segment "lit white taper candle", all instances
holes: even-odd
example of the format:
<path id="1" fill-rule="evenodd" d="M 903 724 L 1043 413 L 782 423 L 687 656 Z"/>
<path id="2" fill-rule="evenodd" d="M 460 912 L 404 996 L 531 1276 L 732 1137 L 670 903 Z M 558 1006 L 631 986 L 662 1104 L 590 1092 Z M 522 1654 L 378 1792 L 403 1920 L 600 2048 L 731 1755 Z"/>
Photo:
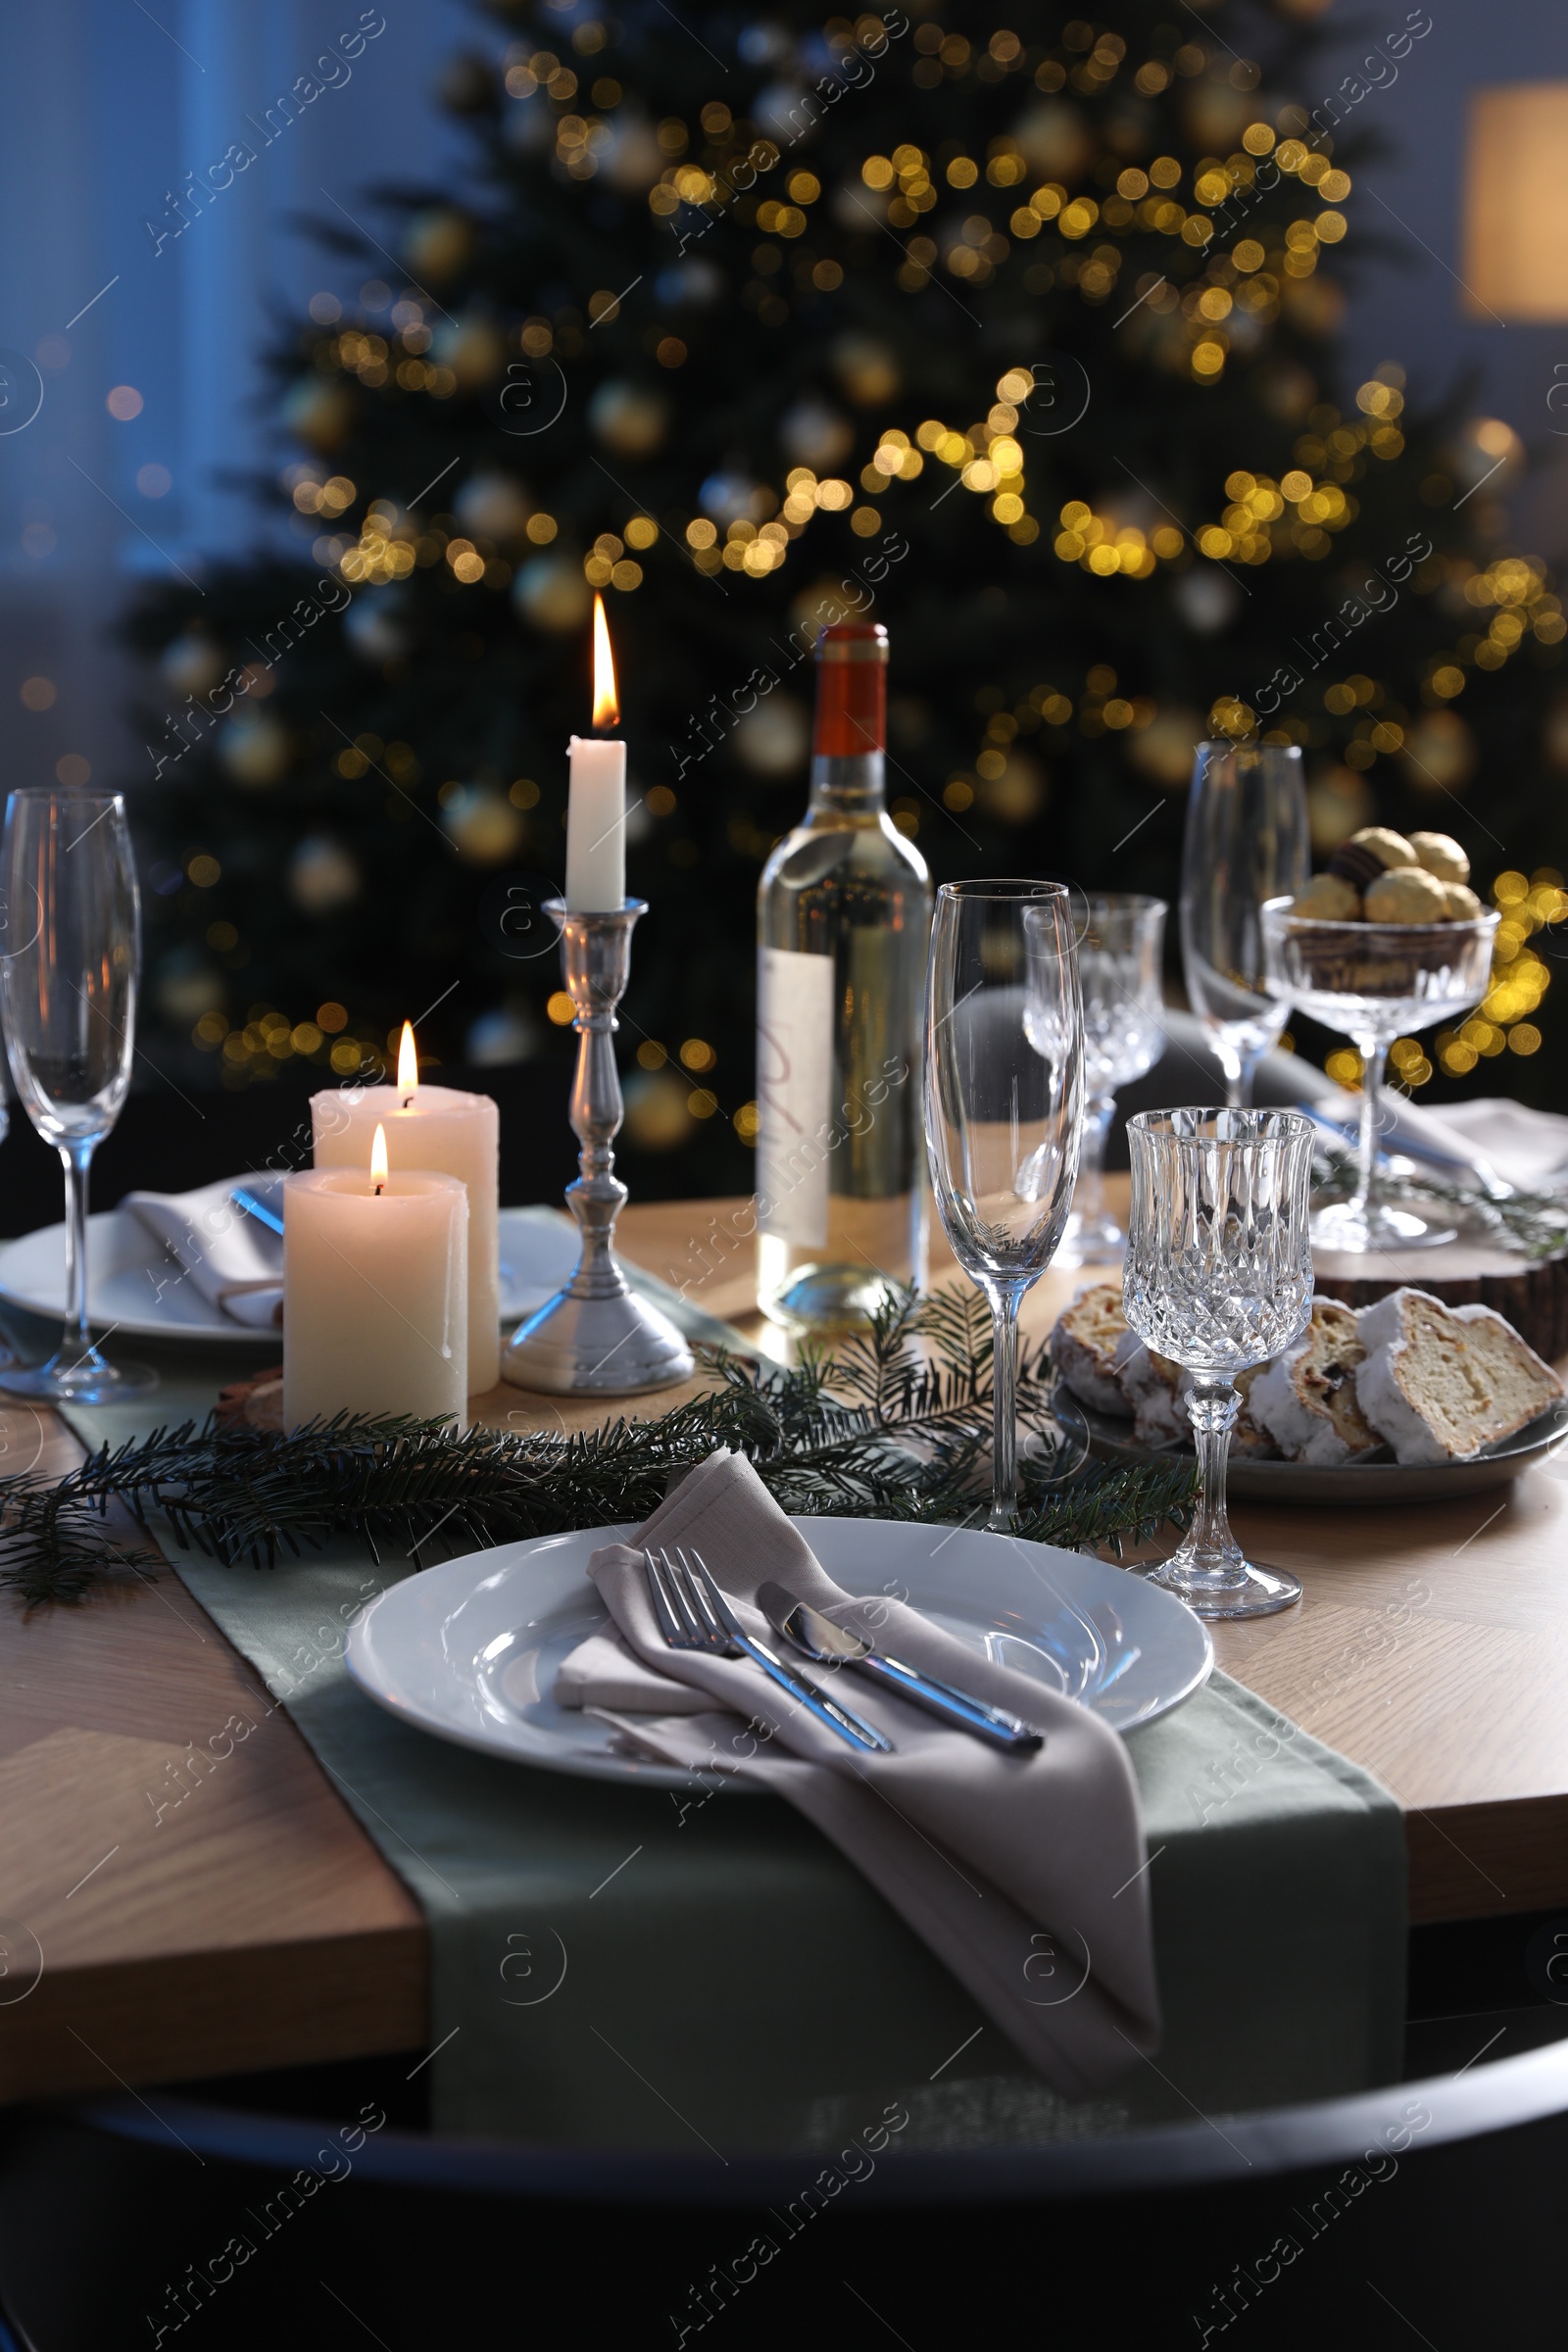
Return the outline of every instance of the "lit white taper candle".
<path id="1" fill-rule="evenodd" d="M 606 738 L 606 730 L 617 723 L 619 715 L 612 658 L 602 596 L 596 595 L 594 613 L 594 693 L 592 716 L 593 738 L 570 738 L 565 894 L 566 908 L 576 912 L 609 912 L 620 909 L 625 897 L 625 743 Z"/>

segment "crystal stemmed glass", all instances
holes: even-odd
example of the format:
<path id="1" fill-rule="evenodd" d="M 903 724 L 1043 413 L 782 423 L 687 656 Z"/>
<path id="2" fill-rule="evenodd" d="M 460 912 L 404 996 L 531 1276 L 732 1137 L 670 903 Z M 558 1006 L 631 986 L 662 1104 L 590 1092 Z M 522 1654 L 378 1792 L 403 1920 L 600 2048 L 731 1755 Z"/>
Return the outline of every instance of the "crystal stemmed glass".
<path id="1" fill-rule="evenodd" d="M 8 1393 L 69 1402 L 112 1402 L 156 1385 L 156 1375 L 141 1366 L 109 1364 L 90 1342 L 87 1314 L 87 1189 L 91 1152 L 114 1125 L 129 1086 L 139 953 L 139 906 L 132 855 L 122 801 L 119 796 L 31 788 L 10 795 L 0 855 L 0 998 L 7 1054 L 16 1090 L 39 1137 L 59 1149 L 65 1168 L 67 1314 L 61 1346 L 43 1366 L 0 1370 L 0 1387 Z"/>
<path id="2" fill-rule="evenodd" d="M 1173 1360 L 1192 1376 L 1186 1402 L 1194 1433 L 1202 1486 L 1194 1524 L 1183 1545 L 1151 1576 L 1207 1619 L 1272 1614 L 1300 1598 L 1300 1582 L 1288 1572 L 1248 1561 L 1229 1529 L 1225 1492 L 1230 1432 L 1240 1408 L 1235 1374 L 1281 1352 L 1298 1337 L 1310 1315 L 1312 1273 L 1308 1209 L 1314 1125 L 1300 1113 L 1279 1110 L 1183 1108 L 1140 1113 L 1128 1122 L 1133 1187 L 1122 1293 L 1127 1321 L 1150 1348 Z"/>
<path id="3" fill-rule="evenodd" d="M 1320 1023 L 1351 1038 L 1364 1063 L 1359 1107 L 1356 1185 L 1351 1200 L 1319 1209 L 1312 1221 L 1312 1239 L 1320 1249 L 1356 1253 L 1436 1246 L 1453 1240 L 1458 1220 L 1389 1205 L 1378 1199 L 1376 1140 L 1380 1125 L 1380 1099 L 1388 1049 L 1396 1036 L 1456 1019 L 1483 999 L 1490 986 L 1493 945 L 1501 916 L 1495 911 L 1457 921 L 1424 924 L 1333 921 L 1293 914 L 1290 899 L 1281 898 L 1263 908 L 1263 928 L 1269 984 L 1287 1008 L 1293 1004 Z"/>
<path id="4" fill-rule="evenodd" d="M 1250 1102 L 1255 1065 L 1281 1035 L 1288 1007 L 1266 993 L 1259 912 L 1265 900 L 1299 890 L 1308 874 L 1308 823 L 1298 747 L 1206 742 L 1197 748 L 1184 843 L 1180 917 L 1184 971 L 1190 1002 L 1210 1032 L 1232 1108 Z"/>
<path id="5" fill-rule="evenodd" d="M 1164 1053 L 1164 1028 L 1161 972 L 1166 904 L 1159 899 L 1136 894 L 1089 894 L 1087 919 L 1079 941 L 1078 963 L 1083 1009 L 1086 1110 L 1077 1188 L 1064 1241 L 1066 1254 L 1084 1263 L 1109 1262 L 1121 1257 L 1126 1237 L 1103 1206 L 1103 1164 L 1116 1089 L 1149 1071 Z"/>
<path id="6" fill-rule="evenodd" d="M 1005 1532 L 1017 1523 L 1015 1396 L 1017 1315 L 1022 1297 L 1047 1269 L 1059 1245 L 1073 1197 L 1082 1110 L 1083 1032 L 1070 896 L 1064 885 L 1018 880 L 982 880 L 942 886 L 937 893 L 928 970 L 924 1078 L 927 1146 L 937 1209 L 956 1260 L 991 1302 L 994 1333 L 994 1450 L 991 1529 Z"/>

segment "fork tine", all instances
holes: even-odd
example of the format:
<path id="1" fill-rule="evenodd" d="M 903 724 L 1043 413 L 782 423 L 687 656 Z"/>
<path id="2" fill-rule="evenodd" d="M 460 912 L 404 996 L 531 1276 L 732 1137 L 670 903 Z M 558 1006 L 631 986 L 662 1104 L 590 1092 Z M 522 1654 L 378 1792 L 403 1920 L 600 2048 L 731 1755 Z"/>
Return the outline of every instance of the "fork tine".
<path id="1" fill-rule="evenodd" d="M 681 1547 L 675 1545 L 665 1556 L 670 1582 L 690 1622 L 694 1639 L 707 1647 L 727 1647 L 727 1637 L 716 1621 L 693 1576 L 687 1555 Z"/>
<path id="2" fill-rule="evenodd" d="M 671 1598 L 664 1572 L 668 1564 L 651 1549 L 645 1549 L 644 1556 L 647 1583 L 662 1638 L 671 1646 L 680 1646 L 684 1638 L 682 1623 Z"/>
<path id="3" fill-rule="evenodd" d="M 725 1596 L 709 1570 L 701 1555 L 694 1550 L 688 1555 L 683 1551 L 680 1556 L 705 1616 L 717 1634 L 727 1639 L 736 1639 L 741 1629 Z"/>

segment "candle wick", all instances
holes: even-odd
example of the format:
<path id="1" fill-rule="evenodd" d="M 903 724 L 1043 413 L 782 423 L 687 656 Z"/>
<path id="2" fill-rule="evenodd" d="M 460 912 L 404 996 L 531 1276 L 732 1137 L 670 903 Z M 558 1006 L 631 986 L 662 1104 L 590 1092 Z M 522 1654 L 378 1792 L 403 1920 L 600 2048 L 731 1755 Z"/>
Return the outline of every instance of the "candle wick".
<path id="1" fill-rule="evenodd" d="M 412 1092 L 403 1102 L 402 1107 L 405 1111 L 411 1107 L 415 1097 Z"/>
<path id="2" fill-rule="evenodd" d="M 373 1189 L 373 1197 L 381 1197 L 385 1189 L 383 1183 L 376 1182 Z"/>

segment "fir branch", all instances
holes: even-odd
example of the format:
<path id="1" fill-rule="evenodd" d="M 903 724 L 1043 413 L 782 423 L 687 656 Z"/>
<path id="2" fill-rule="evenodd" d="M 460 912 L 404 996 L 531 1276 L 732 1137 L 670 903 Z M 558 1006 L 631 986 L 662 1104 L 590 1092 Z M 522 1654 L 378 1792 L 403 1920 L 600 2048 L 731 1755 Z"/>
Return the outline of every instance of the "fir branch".
<path id="1" fill-rule="evenodd" d="M 566 1437 L 345 1415 L 283 1434 L 206 1419 L 97 1451 L 61 1480 L 31 1473 L 0 1480 L 0 1583 L 31 1605 L 75 1601 L 114 1571 L 157 1574 L 160 1555 L 117 1542 L 107 1514 L 118 1505 L 146 1530 L 161 1516 L 180 1545 L 227 1566 L 268 1567 L 346 1535 L 419 1557 L 433 1544 L 446 1555 L 518 1539 L 646 1519 L 676 1478 L 721 1446 L 744 1451 L 781 1506 L 797 1514 L 867 1516 L 926 1524 L 974 1524 L 983 1516 L 991 1427 L 990 1340 L 970 1301 L 948 1295 L 931 1301 L 901 1295 L 835 1358 L 811 1353 L 788 1370 L 715 1353 L 715 1386 L 652 1421 L 620 1419 Z M 1187 1517 L 1197 1465 L 1176 1459 L 1059 1478 L 1050 1443 L 1033 1448 L 1023 1471 L 1020 1535 L 1056 1544 L 1120 1546 Z M 1019 1423 L 1049 1442 L 1054 1375 L 1043 1348 L 1019 1363 Z"/>

